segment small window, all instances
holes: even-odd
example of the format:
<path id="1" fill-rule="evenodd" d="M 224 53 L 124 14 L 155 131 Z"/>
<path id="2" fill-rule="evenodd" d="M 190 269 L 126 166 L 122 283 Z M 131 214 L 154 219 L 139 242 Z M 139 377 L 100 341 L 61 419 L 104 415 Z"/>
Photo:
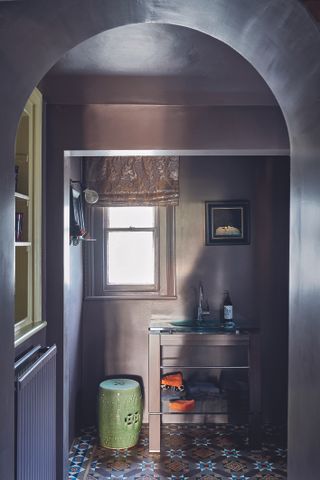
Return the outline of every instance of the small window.
<path id="1" fill-rule="evenodd" d="M 175 296 L 174 251 L 174 207 L 129 206 L 121 207 L 90 207 L 87 212 L 89 233 L 96 238 L 96 242 L 86 245 L 86 297 L 138 297 L 147 298 Z"/>
<path id="2" fill-rule="evenodd" d="M 104 236 L 105 242 L 105 289 L 109 288 L 118 289 L 118 287 L 122 287 L 127 290 L 138 288 L 144 290 L 155 290 L 157 286 L 158 256 L 157 239 L 158 239 L 157 230 L 159 227 L 156 221 L 156 211 L 155 207 L 109 207 L 104 210 L 106 227 Z"/>

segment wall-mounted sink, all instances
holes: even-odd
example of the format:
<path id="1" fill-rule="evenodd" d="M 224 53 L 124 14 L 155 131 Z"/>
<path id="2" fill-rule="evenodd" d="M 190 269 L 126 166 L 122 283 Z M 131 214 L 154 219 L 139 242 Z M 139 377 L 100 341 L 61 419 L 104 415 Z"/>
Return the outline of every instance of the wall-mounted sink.
<path id="1" fill-rule="evenodd" d="M 171 321 L 170 324 L 174 327 L 179 327 L 185 329 L 183 330 L 196 331 L 218 331 L 223 329 L 224 328 L 220 325 L 215 323 L 211 320 L 212 321 L 204 321 L 198 322 L 194 320 L 188 320 L 183 320 Z"/>
<path id="2" fill-rule="evenodd" d="M 200 322 L 190 319 L 186 319 L 172 320 L 167 318 L 160 321 L 152 320 L 149 329 L 150 332 L 185 333 L 228 333 L 239 333 L 239 330 L 233 326 L 233 328 L 228 328 L 221 324 L 215 319 L 207 319 Z"/>

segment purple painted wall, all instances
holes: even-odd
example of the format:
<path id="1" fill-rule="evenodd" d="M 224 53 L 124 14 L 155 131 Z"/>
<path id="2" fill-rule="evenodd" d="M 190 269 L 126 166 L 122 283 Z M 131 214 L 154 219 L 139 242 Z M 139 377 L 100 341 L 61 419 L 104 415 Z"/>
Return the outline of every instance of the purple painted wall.
<path id="1" fill-rule="evenodd" d="M 288 148 L 287 131 L 280 110 L 272 107 L 220 108 L 91 105 L 87 106 L 70 106 L 48 105 L 47 110 L 47 299 L 48 341 L 57 343 L 61 353 L 58 362 L 58 392 L 61 414 L 58 420 L 58 444 L 61 454 L 67 451 L 79 388 L 78 366 L 79 352 L 79 308 L 74 320 L 77 324 L 76 334 L 71 325 L 69 316 L 75 298 L 70 292 L 63 263 L 64 256 L 69 250 L 62 238 L 65 187 L 71 176 L 70 167 L 66 169 L 65 150 L 107 149 L 198 148 L 212 149 L 225 155 L 234 152 L 238 154 L 275 151 L 284 153 Z M 187 264 L 178 259 L 179 280 L 179 301 L 153 304 L 155 311 L 187 309 L 192 307 L 187 301 L 190 296 L 190 288 L 204 276 L 207 291 L 214 296 L 210 300 L 217 304 L 221 299 L 221 293 L 225 286 L 217 282 L 217 277 L 203 271 L 203 267 L 215 250 L 208 246 L 204 254 L 202 240 L 198 236 L 196 249 L 187 239 L 194 230 L 194 223 L 202 218 L 200 201 L 217 198 L 246 198 L 260 200 L 260 212 L 269 211 L 270 201 L 265 202 L 265 195 L 259 196 L 259 182 L 272 197 L 273 175 L 278 178 L 277 168 L 288 163 L 285 157 L 279 157 L 275 171 L 271 159 L 267 162 L 255 157 L 219 158 L 198 158 L 183 159 L 182 195 L 178 233 L 183 248 L 187 248 L 189 260 Z M 85 424 L 93 422 L 95 418 L 97 383 L 106 373 L 140 373 L 146 385 L 146 331 L 151 312 L 151 303 L 118 304 L 111 302 L 98 302 L 90 305 L 85 304 L 85 318 L 83 324 L 83 354 L 82 411 L 81 420 Z M 255 305 L 258 293 L 254 296 L 250 290 L 255 284 L 255 271 L 260 258 L 255 249 L 264 243 L 256 232 L 256 242 L 249 247 L 236 247 L 234 252 L 241 248 L 247 253 L 229 263 L 230 249 L 222 256 L 227 262 L 226 268 L 217 260 L 211 260 L 213 271 L 227 270 L 235 303 L 245 316 L 256 322 L 257 309 Z M 286 358 L 284 354 L 284 372 L 279 375 L 280 395 L 282 406 L 279 410 L 282 419 L 285 406 Z M 238 273 L 244 265 L 248 272 L 247 278 L 240 290 L 231 271 L 236 264 Z M 273 381 L 267 372 L 265 388 L 269 398 L 274 390 L 269 388 Z M 259 311 L 259 317 L 267 317 L 265 304 Z M 141 353 L 129 358 L 125 354 L 129 350 Z M 258 294 L 270 280 L 265 276 Z M 280 341 L 281 347 L 286 352 L 286 340 Z M 79 301 L 81 293 L 78 285 L 76 289 Z M 284 191 L 288 192 L 288 183 L 284 182 Z M 69 361 L 70 345 L 73 359 Z M 271 409 L 268 399 L 266 412 Z M 284 249 L 284 259 L 289 251 Z M 117 349 L 113 347 L 117 338 Z M 63 383 L 70 388 L 62 388 Z M 257 207 L 253 204 L 253 213 Z M 190 223 L 190 211 L 193 219 Z"/>
<path id="2" fill-rule="evenodd" d="M 59 149 L 137 149 L 213 149 L 219 151 L 235 151 L 239 153 L 248 151 L 289 152 L 289 143 L 287 129 L 281 111 L 278 107 L 208 107 L 161 106 L 145 105 L 84 105 L 80 106 L 48 105 L 49 120 L 48 129 L 49 134 L 57 136 L 59 140 L 52 148 Z"/>
<path id="3" fill-rule="evenodd" d="M 95 408 L 98 383 L 107 375 L 140 375 L 147 390 L 147 361 L 148 327 L 152 314 L 169 316 L 173 318 L 193 318 L 195 314 L 196 292 L 199 281 L 203 282 L 211 309 L 220 310 L 225 288 L 230 290 L 237 318 L 250 325 L 260 327 L 262 336 L 263 394 L 263 411 L 265 421 L 286 423 L 287 401 L 288 265 L 289 181 L 289 158 L 247 157 L 182 157 L 180 165 L 180 203 L 176 210 L 176 242 L 177 300 L 89 300 L 84 302 L 83 327 L 84 402 L 83 407 L 83 420 L 89 424 L 95 422 Z M 249 199 L 251 206 L 251 245 L 233 246 L 204 246 L 204 200 Z"/>

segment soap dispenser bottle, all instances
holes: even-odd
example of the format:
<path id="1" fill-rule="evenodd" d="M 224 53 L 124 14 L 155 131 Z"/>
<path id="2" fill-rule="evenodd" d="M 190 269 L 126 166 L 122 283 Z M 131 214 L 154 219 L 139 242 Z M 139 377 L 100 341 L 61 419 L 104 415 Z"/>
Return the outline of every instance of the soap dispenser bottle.
<path id="1" fill-rule="evenodd" d="M 223 314 L 223 323 L 225 328 L 234 328 L 233 311 L 233 305 L 230 296 L 229 291 L 225 291 L 224 293 Z"/>

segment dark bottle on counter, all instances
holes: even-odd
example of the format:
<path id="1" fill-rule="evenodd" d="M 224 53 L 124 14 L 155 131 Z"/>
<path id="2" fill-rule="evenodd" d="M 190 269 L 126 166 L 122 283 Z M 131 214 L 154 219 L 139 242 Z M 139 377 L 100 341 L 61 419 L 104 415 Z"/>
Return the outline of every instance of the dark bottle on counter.
<path id="1" fill-rule="evenodd" d="M 234 326 L 233 313 L 233 305 L 230 296 L 229 291 L 225 291 L 224 293 L 223 314 L 223 322 L 225 327 L 228 328 L 233 328 Z"/>

